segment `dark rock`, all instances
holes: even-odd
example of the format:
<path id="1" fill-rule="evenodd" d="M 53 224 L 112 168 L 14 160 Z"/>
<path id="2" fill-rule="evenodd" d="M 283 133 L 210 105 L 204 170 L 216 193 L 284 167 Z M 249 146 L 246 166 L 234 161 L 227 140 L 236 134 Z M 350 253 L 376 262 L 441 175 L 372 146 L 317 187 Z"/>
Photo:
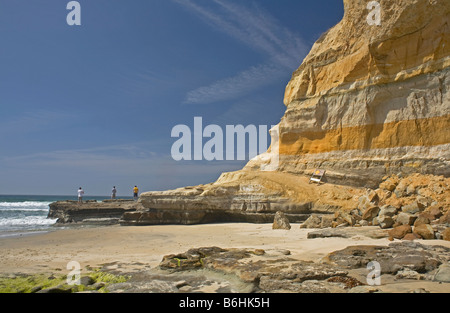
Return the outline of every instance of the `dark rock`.
<path id="1" fill-rule="evenodd" d="M 41 289 L 42 291 L 43 286 L 39 285 L 38 286 L 34 286 L 30 291 L 30 293 L 36 293 L 40 291 Z"/>
<path id="2" fill-rule="evenodd" d="M 59 286 L 43 289 L 40 290 L 35 293 L 72 293 L 77 291 L 79 287 L 75 286 L 59 285 Z"/>
<path id="3" fill-rule="evenodd" d="M 436 269 L 442 262 L 446 262 L 450 257 L 450 249 L 442 246 L 427 246 L 413 242 L 406 241 L 398 243 L 392 243 L 388 246 L 351 246 L 344 249 L 330 253 L 324 260 L 331 262 L 343 268 L 350 269 L 365 267 L 370 261 L 376 261 L 380 263 L 382 273 L 396 274 L 399 270 L 404 269 L 414 270 L 419 273 L 425 273 Z"/>
<path id="4" fill-rule="evenodd" d="M 92 277 L 88 276 L 82 276 L 80 279 L 80 284 L 86 286 L 87 286 L 91 285 L 95 283 L 95 281 Z"/>
<path id="5" fill-rule="evenodd" d="M 255 290 L 266 292 L 280 291 L 309 292 L 323 292 L 328 291 L 326 281 L 328 278 L 347 275 L 347 271 L 327 264 L 323 264 L 306 261 L 301 261 L 290 259 L 284 254 L 277 254 L 277 259 L 272 256 L 266 256 L 263 250 L 243 249 L 223 249 L 215 247 L 211 248 L 205 248 L 193 249 L 181 254 L 165 256 L 159 267 L 164 270 L 172 270 L 176 268 L 178 273 L 182 271 L 189 271 L 202 268 L 203 271 L 208 270 L 225 274 L 231 274 L 236 277 L 245 284 L 253 284 Z M 175 285 L 179 284 L 179 280 Z"/>
<path id="6" fill-rule="evenodd" d="M 191 249 L 184 253 L 179 254 L 175 254 L 164 256 L 159 266 L 163 269 L 169 269 L 179 271 L 197 269 L 202 268 L 205 264 L 205 258 L 211 255 L 215 255 L 228 251 L 217 247 L 209 247 L 207 248 Z"/>
<path id="7" fill-rule="evenodd" d="M 97 282 L 95 283 L 94 283 L 91 285 L 89 287 L 95 290 L 98 290 L 106 286 L 106 283 L 104 282 Z"/>

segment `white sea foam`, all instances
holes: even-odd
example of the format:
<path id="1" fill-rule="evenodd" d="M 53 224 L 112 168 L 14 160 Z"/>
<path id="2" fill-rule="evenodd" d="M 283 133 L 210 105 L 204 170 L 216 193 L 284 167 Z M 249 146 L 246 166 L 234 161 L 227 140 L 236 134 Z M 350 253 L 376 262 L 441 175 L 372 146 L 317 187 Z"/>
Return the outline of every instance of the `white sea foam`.
<path id="1" fill-rule="evenodd" d="M 31 211 L 48 211 L 50 202 L 27 201 L 26 201 L 22 202 L 0 202 L 0 211 L 10 210 Z"/>
<path id="2" fill-rule="evenodd" d="M 54 224 L 56 220 L 47 218 L 50 202 L 46 201 L 13 201 L 9 202 L 0 202 L 0 231 L 23 230 L 27 230 L 42 229 L 50 226 Z"/>
<path id="3" fill-rule="evenodd" d="M 5 207 L 16 206 L 25 207 L 44 206 L 48 206 L 51 202 L 32 201 L 25 201 L 21 202 L 0 202 L 0 207 Z"/>
<path id="4" fill-rule="evenodd" d="M 56 220 L 54 219 L 48 219 L 44 216 L 25 216 L 27 217 L 17 218 L 4 218 L 0 219 L 0 227 L 11 226 L 49 226 L 54 224 Z"/>

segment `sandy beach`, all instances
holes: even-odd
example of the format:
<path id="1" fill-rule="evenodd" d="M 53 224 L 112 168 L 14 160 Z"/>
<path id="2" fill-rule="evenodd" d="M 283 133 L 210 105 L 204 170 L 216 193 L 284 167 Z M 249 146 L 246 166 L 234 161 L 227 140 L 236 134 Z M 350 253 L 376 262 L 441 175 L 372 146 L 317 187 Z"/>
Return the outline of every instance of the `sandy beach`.
<path id="1" fill-rule="evenodd" d="M 0 239 L 0 276 L 6 276 L 19 273 L 29 274 L 46 273 L 68 274 L 67 265 L 69 261 L 78 261 L 83 271 L 89 268 L 101 267 L 110 264 L 120 271 L 126 273 L 135 273 L 156 268 L 165 255 L 184 252 L 192 248 L 208 247 L 264 249 L 268 254 L 272 251 L 289 250 L 292 259 L 318 262 L 329 253 L 354 245 L 371 245 L 386 246 L 392 243 L 387 238 L 373 239 L 364 235 L 372 227 L 362 227 L 360 233 L 348 238 L 323 238 L 307 239 L 307 233 L 314 230 L 300 228 L 298 224 L 292 224 L 291 230 L 272 230 L 272 224 L 229 223 L 231 224 L 214 224 L 187 226 L 159 226 L 137 227 L 109 226 L 101 227 L 57 229 L 48 233 Z M 425 286 L 432 292 L 450 292 L 448 284 L 419 281 L 409 281 L 401 291 Z M 441 240 L 426 241 L 418 240 L 423 245 L 440 245 L 450 248 L 450 242 Z M 388 286 L 385 291 L 396 291 Z"/>
<path id="2" fill-rule="evenodd" d="M 298 224 L 292 224 L 292 230 L 273 230 L 271 224 L 230 223 L 232 224 L 215 224 L 184 226 L 177 225 L 169 226 L 155 226 L 133 227 L 109 226 L 105 227 L 61 229 L 47 233 L 21 237 L 0 239 L 0 274 L 64 271 L 68 262 L 73 261 L 79 262 L 82 268 L 99 266 L 103 264 L 116 262 L 121 263 L 123 268 L 131 270 L 143 267 L 155 267 L 160 263 L 164 255 L 183 252 L 193 248 L 216 246 L 223 248 L 248 248 L 270 250 L 285 249 L 291 251 L 292 256 L 301 260 L 310 260 L 315 261 L 333 251 L 345 248 L 350 245 L 387 245 L 391 242 L 386 239 L 373 239 L 362 236 L 357 236 L 350 239 L 342 238 L 328 238 L 306 239 L 307 234 L 312 229 L 300 229 Z M 450 247 L 450 243 L 440 242 Z"/>

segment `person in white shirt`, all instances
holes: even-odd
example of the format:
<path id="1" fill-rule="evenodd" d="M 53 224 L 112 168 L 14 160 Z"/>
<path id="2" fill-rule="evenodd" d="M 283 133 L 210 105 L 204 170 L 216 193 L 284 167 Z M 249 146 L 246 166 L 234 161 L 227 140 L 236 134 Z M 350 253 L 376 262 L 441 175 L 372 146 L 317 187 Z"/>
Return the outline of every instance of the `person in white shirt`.
<path id="1" fill-rule="evenodd" d="M 79 186 L 78 193 L 78 203 L 82 203 L 82 200 L 84 193 L 83 189 L 80 187 Z"/>
<path id="2" fill-rule="evenodd" d="M 116 195 L 117 191 L 115 185 L 112 190 L 111 199 L 115 199 L 116 197 Z"/>

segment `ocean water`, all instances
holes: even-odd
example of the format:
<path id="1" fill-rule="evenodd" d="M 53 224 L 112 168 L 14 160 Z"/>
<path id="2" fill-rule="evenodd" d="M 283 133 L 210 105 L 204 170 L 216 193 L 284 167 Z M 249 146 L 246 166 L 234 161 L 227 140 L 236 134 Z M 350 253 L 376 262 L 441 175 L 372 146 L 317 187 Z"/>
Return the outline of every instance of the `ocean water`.
<path id="1" fill-rule="evenodd" d="M 53 229 L 56 219 L 48 219 L 47 217 L 49 210 L 49 204 L 56 201 L 67 200 L 76 200 L 76 196 L 55 196 L 9 195 L 0 195 L 0 238 L 27 234 L 31 234 L 36 232 L 49 231 Z M 83 200 L 95 200 L 100 201 L 105 199 L 108 197 L 84 197 Z"/>

